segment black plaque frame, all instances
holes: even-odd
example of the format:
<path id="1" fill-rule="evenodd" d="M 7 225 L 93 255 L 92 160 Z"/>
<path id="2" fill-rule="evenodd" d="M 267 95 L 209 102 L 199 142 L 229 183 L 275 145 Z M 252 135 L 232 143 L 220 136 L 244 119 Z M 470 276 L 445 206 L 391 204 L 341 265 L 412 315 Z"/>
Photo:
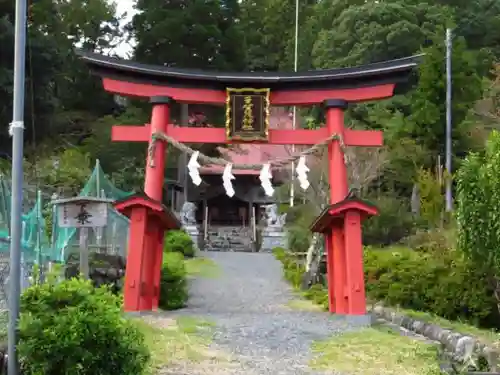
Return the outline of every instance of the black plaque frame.
<path id="1" fill-rule="evenodd" d="M 261 89 L 249 88 L 226 88 L 226 137 L 230 140 L 244 141 L 248 142 L 263 141 L 268 141 L 269 131 L 270 95 L 270 89 L 266 88 Z M 255 129 L 250 131 L 242 129 L 243 109 L 242 102 L 244 98 L 250 96 L 252 99 L 253 106 L 258 105 L 258 109 L 253 111 L 253 116 Z"/>

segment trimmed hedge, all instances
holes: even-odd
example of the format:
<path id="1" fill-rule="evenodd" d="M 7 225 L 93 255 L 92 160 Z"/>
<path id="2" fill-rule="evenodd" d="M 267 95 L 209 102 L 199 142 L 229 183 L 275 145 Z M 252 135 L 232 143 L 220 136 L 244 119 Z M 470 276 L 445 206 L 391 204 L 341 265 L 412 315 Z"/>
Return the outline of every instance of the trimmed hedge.
<path id="1" fill-rule="evenodd" d="M 181 253 L 175 252 L 169 253 L 164 253 L 163 262 L 161 273 L 159 307 L 165 310 L 174 310 L 184 307 L 188 299 L 187 278 L 187 274 L 184 261 L 184 257 Z"/>
<path id="2" fill-rule="evenodd" d="M 113 374 L 134 375 L 142 374 L 150 358 L 150 354 L 140 330 L 133 321 L 125 318 L 122 313 L 121 298 L 111 293 L 107 287 L 94 288 L 91 281 L 73 278 L 58 283 L 53 280 L 46 283 L 30 287 L 24 291 L 21 297 L 21 314 L 19 322 L 19 340 L 18 351 L 23 375 L 38 375 L 42 374 L 59 375 L 109 375 Z"/>
<path id="3" fill-rule="evenodd" d="M 409 309 L 429 312 L 450 320 L 465 320 L 479 326 L 493 328 L 500 328 L 496 304 L 492 291 L 488 289 L 482 276 L 473 270 L 465 260 L 455 250 L 436 256 L 431 253 L 419 252 L 402 247 L 398 248 L 393 247 L 385 249 L 366 248 L 364 262 L 367 298 L 375 302 L 381 301 L 390 306 L 398 306 Z M 275 257 L 283 263 L 284 276 L 294 287 L 298 288 L 304 271 L 304 266 L 297 264 L 296 257 L 277 247 L 274 251 Z M 320 285 L 315 285 L 304 293 L 305 297 L 314 301 L 326 309 L 328 304 L 326 286 Z"/>
<path id="4" fill-rule="evenodd" d="M 164 252 L 170 253 L 177 252 L 183 254 L 185 257 L 190 258 L 194 257 L 195 253 L 195 248 L 192 239 L 185 231 L 181 230 L 172 230 L 167 232 L 164 243 Z"/>
<path id="5" fill-rule="evenodd" d="M 418 252 L 405 248 L 391 248 L 384 250 L 378 250 L 366 248 L 364 261 L 367 296 L 374 301 L 382 301 L 388 305 L 433 313 L 439 316 L 452 320 L 466 320 L 480 326 L 493 327 L 499 327 L 497 310 L 492 291 L 488 289 L 482 275 L 474 271 L 458 252 L 453 250 L 436 255 L 432 253 Z"/>

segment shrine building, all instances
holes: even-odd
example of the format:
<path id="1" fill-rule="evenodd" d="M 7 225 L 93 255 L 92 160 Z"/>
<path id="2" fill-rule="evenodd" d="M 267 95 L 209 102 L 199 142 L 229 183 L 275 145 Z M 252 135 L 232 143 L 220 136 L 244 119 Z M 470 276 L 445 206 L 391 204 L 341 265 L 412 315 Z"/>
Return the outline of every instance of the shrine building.
<path id="1" fill-rule="evenodd" d="M 196 205 L 196 222 L 200 233 L 201 245 L 206 248 L 215 250 L 252 251 L 258 251 L 260 247 L 260 235 L 266 224 L 265 205 L 275 204 L 279 206 L 280 202 L 276 194 L 271 197 L 265 195 L 259 179 L 259 170 L 244 170 L 232 169 L 235 178 L 232 182 L 236 194 L 232 197 L 227 196 L 222 180 L 223 166 L 202 166 L 199 171 L 203 182 L 200 186 L 195 186 L 189 179 L 187 199 Z M 254 164 L 288 157 L 292 154 L 291 146 L 242 143 L 229 148 L 218 148 L 222 157 L 236 164 Z M 272 108 L 269 120 L 271 129 L 292 129 L 292 120 L 289 112 L 282 108 Z M 273 171 L 273 187 L 277 188 L 289 178 L 286 171 Z"/>

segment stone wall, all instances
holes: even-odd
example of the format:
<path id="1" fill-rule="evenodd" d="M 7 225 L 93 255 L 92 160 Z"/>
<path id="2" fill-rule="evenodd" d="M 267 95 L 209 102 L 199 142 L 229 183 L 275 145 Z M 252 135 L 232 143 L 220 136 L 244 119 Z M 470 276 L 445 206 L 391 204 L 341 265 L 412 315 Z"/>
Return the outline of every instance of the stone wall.
<path id="1" fill-rule="evenodd" d="M 96 287 L 106 284 L 112 286 L 112 289 L 115 293 L 120 291 L 123 286 L 123 279 L 125 275 L 126 264 L 126 260 L 122 257 L 118 255 L 114 255 L 95 253 L 91 253 L 89 256 L 89 277 L 93 282 Z M 64 272 L 66 278 L 78 277 L 80 271 L 79 268 L 79 253 L 72 253 L 68 257 Z"/>
<path id="2" fill-rule="evenodd" d="M 391 323 L 397 325 L 417 334 L 421 335 L 433 341 L 440 343 L 449 354 L 452 360 L 462 363 L 467 363 L 471 360 L 478 359 L 482 359 L 488 363 L 490 371 L 499 371 L 500 352 L 497 349 L 489 346 L 474 337 L 442 328 L 434 324 L 421 321 L 417 319 L 409 317 L 394 310 L 383 306 L 382 304 L 378 304 L 373 307 L 372 312 L 375 316 Z"/>

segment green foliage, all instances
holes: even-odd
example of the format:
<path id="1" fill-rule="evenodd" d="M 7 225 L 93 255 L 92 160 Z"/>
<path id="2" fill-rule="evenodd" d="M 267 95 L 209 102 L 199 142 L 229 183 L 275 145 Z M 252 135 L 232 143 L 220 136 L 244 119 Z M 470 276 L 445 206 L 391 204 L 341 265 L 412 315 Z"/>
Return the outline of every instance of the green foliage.
<path id="1" fill-rule="evenodd" d="M 142 334 L 132 321 L 125 318 L 121 310 L 121 299 L 115 296 L 105 288 L 94 288 L 90 283 L 76 278 L 60 282 L 50 282 L 33 286 L 25 290 L 21 298 L 21 314 L 19 324 L 19 341 L 18 349 L 24 375 L 50 374 L 55 375 L 109 375 L 117 373 L 129 375 L 142 374 L 150 357 Z"/>
<path id="2" fill-rule="evenodd" d="M 284 279 L 290 283 L 297 291 L 301 285 L 302 277 L 305 271 L 304 265 L 298 260 L 299 258 L 293 253 L 287 251 L 287 250 L 278 247 L 273 249 L 273 253 L 276 259 L 282 263 Z M 325 310 L 328 309 L 328 294 L 326 288 L 322 285 L 316 284 L 304 293 L 304 297 L 315 302 L 317 304 L 323 307 Z"/>
<path id="3" fill-rule="evenodd" d="M 482 275 L 477 273 L 471 265 L 458 251 L 450 250 L 437 254 L 431 251 L 414 251 L 405 247 L 395 247 L 379 249 L 369 247 L 365 249 L 364 267 L 367 297 L 370 301 L 383 302 L 387 305 L 428 312 L 452 320 L 465 320 L 481 326 L 492 328 L 500 328 L 495 300 L 490 289 L 485 286 L 485 281 Z M 276 247 L 273 251 L 275 256 L 283 265 L 284 278 L 293 286 L 298 289 L 305 270 L 294 253 Z M 328 309 L 328 294 L 326 286 L 317 284 L 302 294 L 324 308 Z"/>
<path id="4" fill-rule="evenodd" d="M 313 52 L 315 67 L 327 68 L 352 66 L 413 55 L 425 43 L 427 38 L 435 31 L 437 25 L 442 25 L 449 14 L 444 7 L 420 3 L 416 4 L 410 4 L 399 1 L 369 2 L 360 1 L 350 2 L 336 1 L 336 12 L 330 20 L 328 25 L 319 35 L 315 43 Z M 338 5 L 343 3 L 343 7 Z"/>
<path id="5" fill-rule="evenodd" d="M 379 208 L 379 215 L 371 218 L 363 224 L 363 239 L 365 244 L 370 245 L 380 245 L 385 246 L 397 242 L 411 234 L 415 226 L 415 222 L 408 206 L 408 203 L 395 195 L 389 196 L 381 196 L 371 201 Z"/>
<path id="6" fill-rule="evenodd" d="M 442 187 L 437 178 L 433 175 L 431 171 L 425 169 L 421 169 L 418 171 L 417 178 L 418 189 L 420 200 L 420 218 L 426 222 L 427 226 L 431 228 L 439 226 L 444 208 L 444 201 Z"/>
<path id="7" fill-rule="evenodd" d="M 184 307 L 188 298 L 187 283 L 187 274 L 183 254 L 176 252 L 166 252 L 163 257 L 163 263 L 161 271 L 160 290 L 159 307 L 165 310 L 174 310 Z"/>
<path id="8" fill-rule="evenodd" d="M 288 228 L 287 235 L 288 249 L 293 252 L 306 252 L 309 246 L 311 238 L 311 233 L 308 227 L 298 226 L 299 225 L 294 225 Z"/>
<path id="9" fill-rule="evenodd" d="M 277 247 L 273 249 L 273 253 L 276 259 L 282 262 L 283 266 L 284 278 L 293 286 L 297 288 L 300 286 L 302 274 L 306 271 L 304 265 L 299 262 L 297 257 L 288 253 L 285 249 Z"/>
<path id="10" fill-rule="evenodd" d="M 216 1 L 194 0 L 187 2 L 183 2 L 156 0 L 139 0 L 136 5 L 138 11 L 129 27 L 133 30 L 138 42 L 134 52 L 136 58 L 144 62 L 187 68 L 193 68 L 242 69 L 244 61 L 244 47 L 241 42 L 243 35 L 237 21 L 239 17 L 239 4 L 237 0 Z"/>
<path id="11" fill-rule="evenodd" d="M 380 250 L 366 248 L 364 261 L 367 296 L 373 301 L 382 301 L 389 305 L 433 313 L 442 317 L 453 320 L 465 320 L 488 326 L 499 327 L 495 320 L 497 315 L 495 301 L 491 294 L 491 290 L 485 287 L 484 280 L 457 251 L 451 250 L 444 256 L 436 257 L 431 254 L 423 252 L 416 252 L 406 248 L 391 248 Z"/>
<path id="12" fill-rule="evenodd" d="M 410 248 L 420 252 L 430 253 L 437 257 L 441 256 L 446 256 L 450 249 L 456 249 L 456 228 L 440 228 L 438 229 L 424 229 L 418 230 L 412 235 L 404 239 L 401 243 Z"/>
<path id="13" fill-rule="evenodd" d="M 111 176 L 114 184 L 127 191 L 138 191 L 143 188 L 144 178 L 144 162 L 146 159 L 146 150 L 141 143 L 114 142 L 110 142 L 112 125 L 118 124 L 129 125 L 133 125 L 145 123 L 148 121 L 149 114 L 142 109 L 129 105 L 123 112 L 118 115 L 108 116 L 103 117 L 92 123 L 89 127 L 91 135 L 83 141 L 83 150 L 92 156 L 93 159 L 98 159 L 103 169 L 111 172 Z M 167 172 L 177 160 L 172 157 L 173 155 L 169 148 L 167 162 Z"/>
<path id="14" fill-rule="evenodd" d="M 293 207 L 288 207 L 287 211 L 287 246 L 290 251 L 295 252 L 306 252 L 309 246 L 312 236 L 309 228 L 315 217 L 314 213 L 315 211 L 313 207 L 309 204 L 300 204 Z"/>
<path id="15" fill-rule="evenodd" d="M 485 154 L 470 154 L 463 163 L 457 174 L 457 204 L 458 248 L 474 265 L 475 269 L 488 277 L 489 285 L 494 288 L 495 294 L 500 302 L 500 207 L 498 203 L 500 199 L 500 132 L 493 131 L 488 140 Z"/>
<path id="16" fill-rule="evenodd" d="M 419 83 L 417 88 L 411 95 L 411 100 L 409 122 L 407 128 L 403 130 L 406 134 L 418 139 L 435 155 L 444 154 L 445 136 L 443 128 L 446 118 L 446 96 L 445 65 L 443 59 L 445 48 L 443 41 L 444 31 L 433 38 L 434 45 L 424 50 L 426 54 L 419 70 Z M 482 91 L 482 81 L 478 73 L 478 55 L 469 51 L 463 38 L 454 38 L 452 59 L 453 99 L 452 116 L 455 125 L 453 129 L 454 147 L 454 153 L 459 155 L 469 148 L 468 133 L 470 129 L 470 123 L 464 121 L 469 111 L 481 97 Z"/>
<path id="17" fill-rule="evenodd" d="M 320 284 L 315 284 L 310 287 L 305 293 L 304 291 L 304 297 L 312 301 L 323 308 L 324 310 L 328 310 L 329 307 L 328 292 L 327 288 L 324 285 Z"/>
<path id="18" fill-rule="evenodd" d="M 38 172 L 38 177 L 44 185 L 52 186 L 58 188 L 60 192 L 68 194 L 77 194 L 81 188 L 85 183 L 91 174 L 91 161 L 89 155 L 76 148 L 64 150 L 61 154 L 55 154 L 39 160 L 33 168 L 37 168 Z"/>
<path id="19" fill-rule="evenodd" d="M 172 230 L 167 232 L 164 243 L 164 252 L 177 252 L 182 254 L 186 257 L 193 257 L 195 254 L 194 244 L 192 239 L 185 231 L 181 230 Z"/>

